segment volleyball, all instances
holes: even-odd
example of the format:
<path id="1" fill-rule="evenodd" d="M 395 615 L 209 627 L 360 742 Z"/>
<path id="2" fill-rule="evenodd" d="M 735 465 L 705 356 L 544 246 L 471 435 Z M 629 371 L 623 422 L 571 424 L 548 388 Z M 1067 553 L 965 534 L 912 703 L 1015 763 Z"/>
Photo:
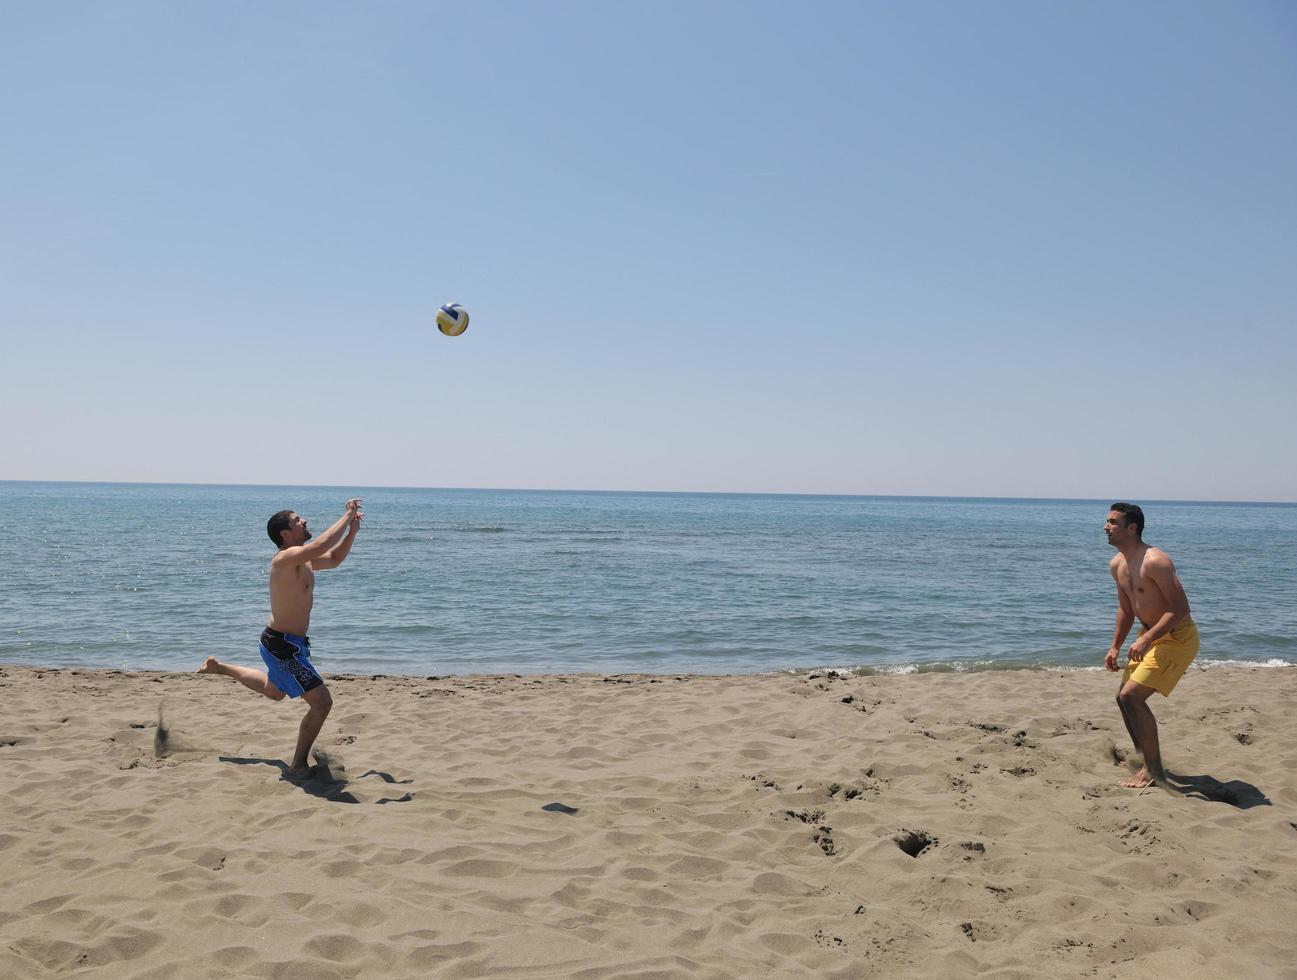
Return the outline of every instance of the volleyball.
<path id="1" fill-rule="evenodd" d="M 469 323 L 469 314 L 461 305 L 454 303 L 447 303 L 439 308 L 435 317 L 438 328 L 444 334 L 448 336 L 458 336 L 466 330 Z"/>

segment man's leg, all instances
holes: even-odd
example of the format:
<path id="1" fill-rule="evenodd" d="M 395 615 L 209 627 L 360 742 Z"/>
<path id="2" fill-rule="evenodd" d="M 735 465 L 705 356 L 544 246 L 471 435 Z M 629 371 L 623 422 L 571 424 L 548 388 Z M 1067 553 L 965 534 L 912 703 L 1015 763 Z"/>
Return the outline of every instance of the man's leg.
<path id="1" fill-rule="evenodd" d="M 197 669 L 197 673 L 211 673 L 231 677 L 250 689 L 271 699 L 278 701 L 284 698 L 285 694 L 270 681 L 267 674 L 263 671 L 231 664 L 225 664 L 213 657 L 208 657 L 204 664 Z"/>
<path id="2" fill-rule="evenodd" d="M 1123 682 L 1115 699 L 1128 734 L 1137 752 L 1139 751 L 1139 745 L 1127 705 L 1127 701 L 1123 700 L 1122 693 L 1125 688 L 1127 682 Z"/>
<path id="3" fill-rule="evenodd" d="M 1132 788 L 1142 788 L 1154 782 L 1165 782 L 1165 775 L 1161 764 L 1158 731 L 1155 718 L 1147 703 L 1150 696 L 1155 693 L 1154 689 L 1132 680 L 1125 683 L 1118 694 L 1118 702 L 1137 751 L 1143 756 L 1144 767 L 1132 777 L 1120 781 L 1120 785 Z"/>
<path id="4" fill-rule="evenodd" d="M 299 773 L 309 769 L 307 764 L 310 749 L 319 733 L 331 709 L 332 703 L 331 695 L 326 686 L 321 685 L 303 694 L 302 699 L 308 704 L 308 711 L 300 724 L 296 750 L 289 772 Z"/>

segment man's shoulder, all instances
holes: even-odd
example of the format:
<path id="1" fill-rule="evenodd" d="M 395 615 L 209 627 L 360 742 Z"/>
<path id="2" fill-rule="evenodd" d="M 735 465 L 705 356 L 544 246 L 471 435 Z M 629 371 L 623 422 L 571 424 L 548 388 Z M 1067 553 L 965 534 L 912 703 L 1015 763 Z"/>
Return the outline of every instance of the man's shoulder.
<path id="1" fill-rule="evenodd" d="M 1126 563 L 1125 557 L 1118 551 L 1110 560 L 1109 569 L 1115 575 L 1121 569 L 1125 567 Z"/>
<path id="2" fill-rule="evenodd" d="M 1173 563 L 1169 555 L 1161 549 L 1154 546 L 1148 546 L 1144 559 L 1145 565 L 1158 566 L 1172 566 Z"/>
<path id="3" fill-rule="evenodd" d="M 300 548 L 286 548 L 277 552 L 271 559 L 270 566 L 272 572 L 285 571 L 307 564 L 302 557 Z"/>

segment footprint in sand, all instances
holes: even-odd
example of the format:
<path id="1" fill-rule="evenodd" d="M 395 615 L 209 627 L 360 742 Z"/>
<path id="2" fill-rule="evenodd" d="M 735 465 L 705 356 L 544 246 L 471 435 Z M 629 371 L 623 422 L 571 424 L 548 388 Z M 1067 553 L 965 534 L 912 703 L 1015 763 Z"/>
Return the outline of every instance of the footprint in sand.
<path id="1" fill-rule="evenodd" d="M 924 831 L 902 828 L 892 839 L 899 849 L 912 858 L 917 858 L 930 848 L 935 848 L 939 843 L 938 839 Z"/>

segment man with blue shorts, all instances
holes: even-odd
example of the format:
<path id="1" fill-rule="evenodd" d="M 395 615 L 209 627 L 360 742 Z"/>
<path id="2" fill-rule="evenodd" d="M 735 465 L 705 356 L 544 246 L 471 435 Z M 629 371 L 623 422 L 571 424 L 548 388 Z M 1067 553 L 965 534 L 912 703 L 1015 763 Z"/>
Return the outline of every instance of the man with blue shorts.
<path id="1" fill-rule="evenodd" d="M 309 752 L 332 706 L 332 696 L 311 661 L 308 632 L 316 570 L 336 568 L 348 556 L 363 517 L 359 499 L 347 500 L 343 515 L 317 539 L 312 540 L 307 521 L 291 510 L 279 511 L 267 522 L 267 533 L 279 549 L 270 565 L 270 620 L 261 635 L 259 649 L 266 671 L 221 662 L 210 656 L 197 672 L 226 675 L 276 702 L 285 698 L 302 698 L 309 708 L 301 723 L 294 756 L 289 770 L 292 775 L 307 772 Z"/>

